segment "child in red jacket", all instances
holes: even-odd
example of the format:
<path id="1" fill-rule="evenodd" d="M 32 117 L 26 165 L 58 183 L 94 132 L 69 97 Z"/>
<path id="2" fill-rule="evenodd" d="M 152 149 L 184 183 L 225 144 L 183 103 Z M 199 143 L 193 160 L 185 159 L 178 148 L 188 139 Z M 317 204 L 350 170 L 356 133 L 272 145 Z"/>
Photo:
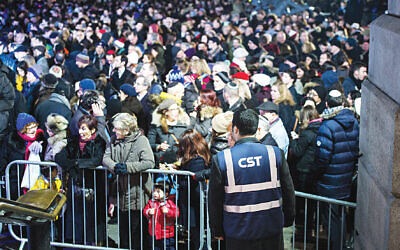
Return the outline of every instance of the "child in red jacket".
<path id="1" fill-rule="evenodd" d="M 154 249 L 156 250 L 160 249 L 175 250 L 175 222 L 177 217 L 179 217 L 179 209 L 171 199 L 168 199 L 168 196 L 170 188 L 169 183 L 163 181 L 158 183 L 154 184 L 153 193 L 153 199 L 150 200 L 143 211 L 144 215 L 149 219 L 149 234 L 154 237 Z M 150 240 L 151 247 L 153 243 L 153 239 Z"/>

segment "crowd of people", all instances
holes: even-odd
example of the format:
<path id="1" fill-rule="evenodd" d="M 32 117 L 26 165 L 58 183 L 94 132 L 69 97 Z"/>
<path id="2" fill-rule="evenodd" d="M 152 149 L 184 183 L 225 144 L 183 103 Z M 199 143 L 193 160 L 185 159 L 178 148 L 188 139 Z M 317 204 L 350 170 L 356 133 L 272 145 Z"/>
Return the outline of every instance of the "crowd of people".
<path id="1" fill-rule="evenodd" d="M 316 7 L 297 13 L 274 14 L 273 9 L 264 10 L 248 1 L 140 1 L 13 1 L 12 7 L 0 2 L 0 168 L 3 176 L 7 164 L 14 160 L 31 160 L 39 156 L 41 161 L 54 161 L 61 167 L 46 174 L 47 181 L 62 175 L 67 196 L 65 238 L 81 243 L 102 244 L 105 240 L 106 211 L 104 193 L 109 190 L 110 197 L 108 206 L 119 209 L 119 224 L 122 247 L 129 247 L 130 238 L 135 249 L 140 247 L 140 230 L 156 236 L 156 246 L 161 247 L 167 237 L 169 247 L 175 246 L 173 223 L 177 217 L 184 218 L 180 223 L 191 226 L 192 236 L 199 233 L 199 186 L 202 181 L 181 179 L 179 187 L 163 179 L 159 182 L 144 175 L 142 180 L 138 173 L 151 168 L 187 170 L 209 179 L 212 157 L 236 144 L 232 134 L 232 120 L 235 113 L 251 109 L 259 115 L 256 137 L 260 143 L 280 148 L 289 164 L 291 176 L 296 190 L 349 201 L 357 161 L 362 82 L 366 79 L 369 48 L 369 28 L 346 18 L 346 1 L 341 1 L 338 10 L 326 14 Z M 10 177 L 12 198 L 17 199 L 20 180 L 16 169 L 11 169 Z M 334 207 L 333 234 L 335 242 L 340 242 L 339 208 Z M 113 174 L 107 182 L 94 168 L 103 165 Z M 176 189 L 182 192 L 177 205 L 172 198 L 165 203 L 161 201 L 175 196 Z M 303 205 L 299 200 L 296 212 L 304 217 Z M 308 217 L 312 223 L 314 209 L 308 209 Z M 162 216 L 167 216 L 171 223 L 163 225 Z M 198 248 L 201 239 L 194 237 L 194 245 Z M 158 216 L 159 225 L 151 220 L 151 216 Z M 96 207 L 97 213 L 83 213 Z M 326 217 L 329 209 L 323 206 L 322 211 Z M 191 190 L 189 206 L 187 199 L 189 186 Z M 151 224 L 139 223 L 141 218 Z M 117 185 L 113 180 L 117 175 L 119 180 Z M 25 172 L 21 165 L 19 173 Z"/>

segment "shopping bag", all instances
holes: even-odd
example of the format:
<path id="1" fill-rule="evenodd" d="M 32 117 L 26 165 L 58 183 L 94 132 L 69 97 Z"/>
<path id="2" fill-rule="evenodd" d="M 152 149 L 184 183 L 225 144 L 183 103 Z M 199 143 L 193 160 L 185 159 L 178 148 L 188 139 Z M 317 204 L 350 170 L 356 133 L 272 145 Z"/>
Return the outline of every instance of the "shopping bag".
<path id="1" fill-rule="evenodd" d="M 21 183 L 21 187 L 24 188 L 30 189 L 34 186 L 40 175 L 40 166 L 35 164 L 27 164 L 25 168 L 25 170 L 23 178 Z M 29 161 L 37 162 L 41 162 L 40 156 L 38 154 L 30 153 L 28 160 Z"/>

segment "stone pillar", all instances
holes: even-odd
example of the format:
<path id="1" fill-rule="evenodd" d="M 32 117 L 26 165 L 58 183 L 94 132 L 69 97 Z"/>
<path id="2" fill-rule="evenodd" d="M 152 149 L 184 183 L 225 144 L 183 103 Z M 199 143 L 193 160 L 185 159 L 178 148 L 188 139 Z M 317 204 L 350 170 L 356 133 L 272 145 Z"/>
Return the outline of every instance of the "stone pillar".
<path id="1" fill-rule="evenodd" d="M 400 48 L 397 43 L 400 39 L 400 0 L 389 0 L 389 15 L 382 15 L 371 24 L 371 37 L 369 67 L 369 79 L 363 83 L 362 92 L 362 102 L 360 138 L 360 149 L 363 154 L 359 162 L 359 176 L 355 231 L 355 249 L 399 249 L 400 243 L 400 121 Z"/>

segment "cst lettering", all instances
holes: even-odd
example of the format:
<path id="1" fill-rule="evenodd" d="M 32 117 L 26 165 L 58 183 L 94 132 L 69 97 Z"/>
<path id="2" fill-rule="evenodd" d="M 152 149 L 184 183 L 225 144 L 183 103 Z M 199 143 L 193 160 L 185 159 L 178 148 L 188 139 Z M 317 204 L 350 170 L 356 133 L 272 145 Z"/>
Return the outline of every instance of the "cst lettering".
<path id="1" fill-rule="evenodd" d="M 260 159 L 263 157 L 261 156 L 254 156 L 256 157 L 251 157 L 243 158 L 239 159 L 238 163 L 241 168 L 247 168 L 256 166 L 260 166 Z"/>

